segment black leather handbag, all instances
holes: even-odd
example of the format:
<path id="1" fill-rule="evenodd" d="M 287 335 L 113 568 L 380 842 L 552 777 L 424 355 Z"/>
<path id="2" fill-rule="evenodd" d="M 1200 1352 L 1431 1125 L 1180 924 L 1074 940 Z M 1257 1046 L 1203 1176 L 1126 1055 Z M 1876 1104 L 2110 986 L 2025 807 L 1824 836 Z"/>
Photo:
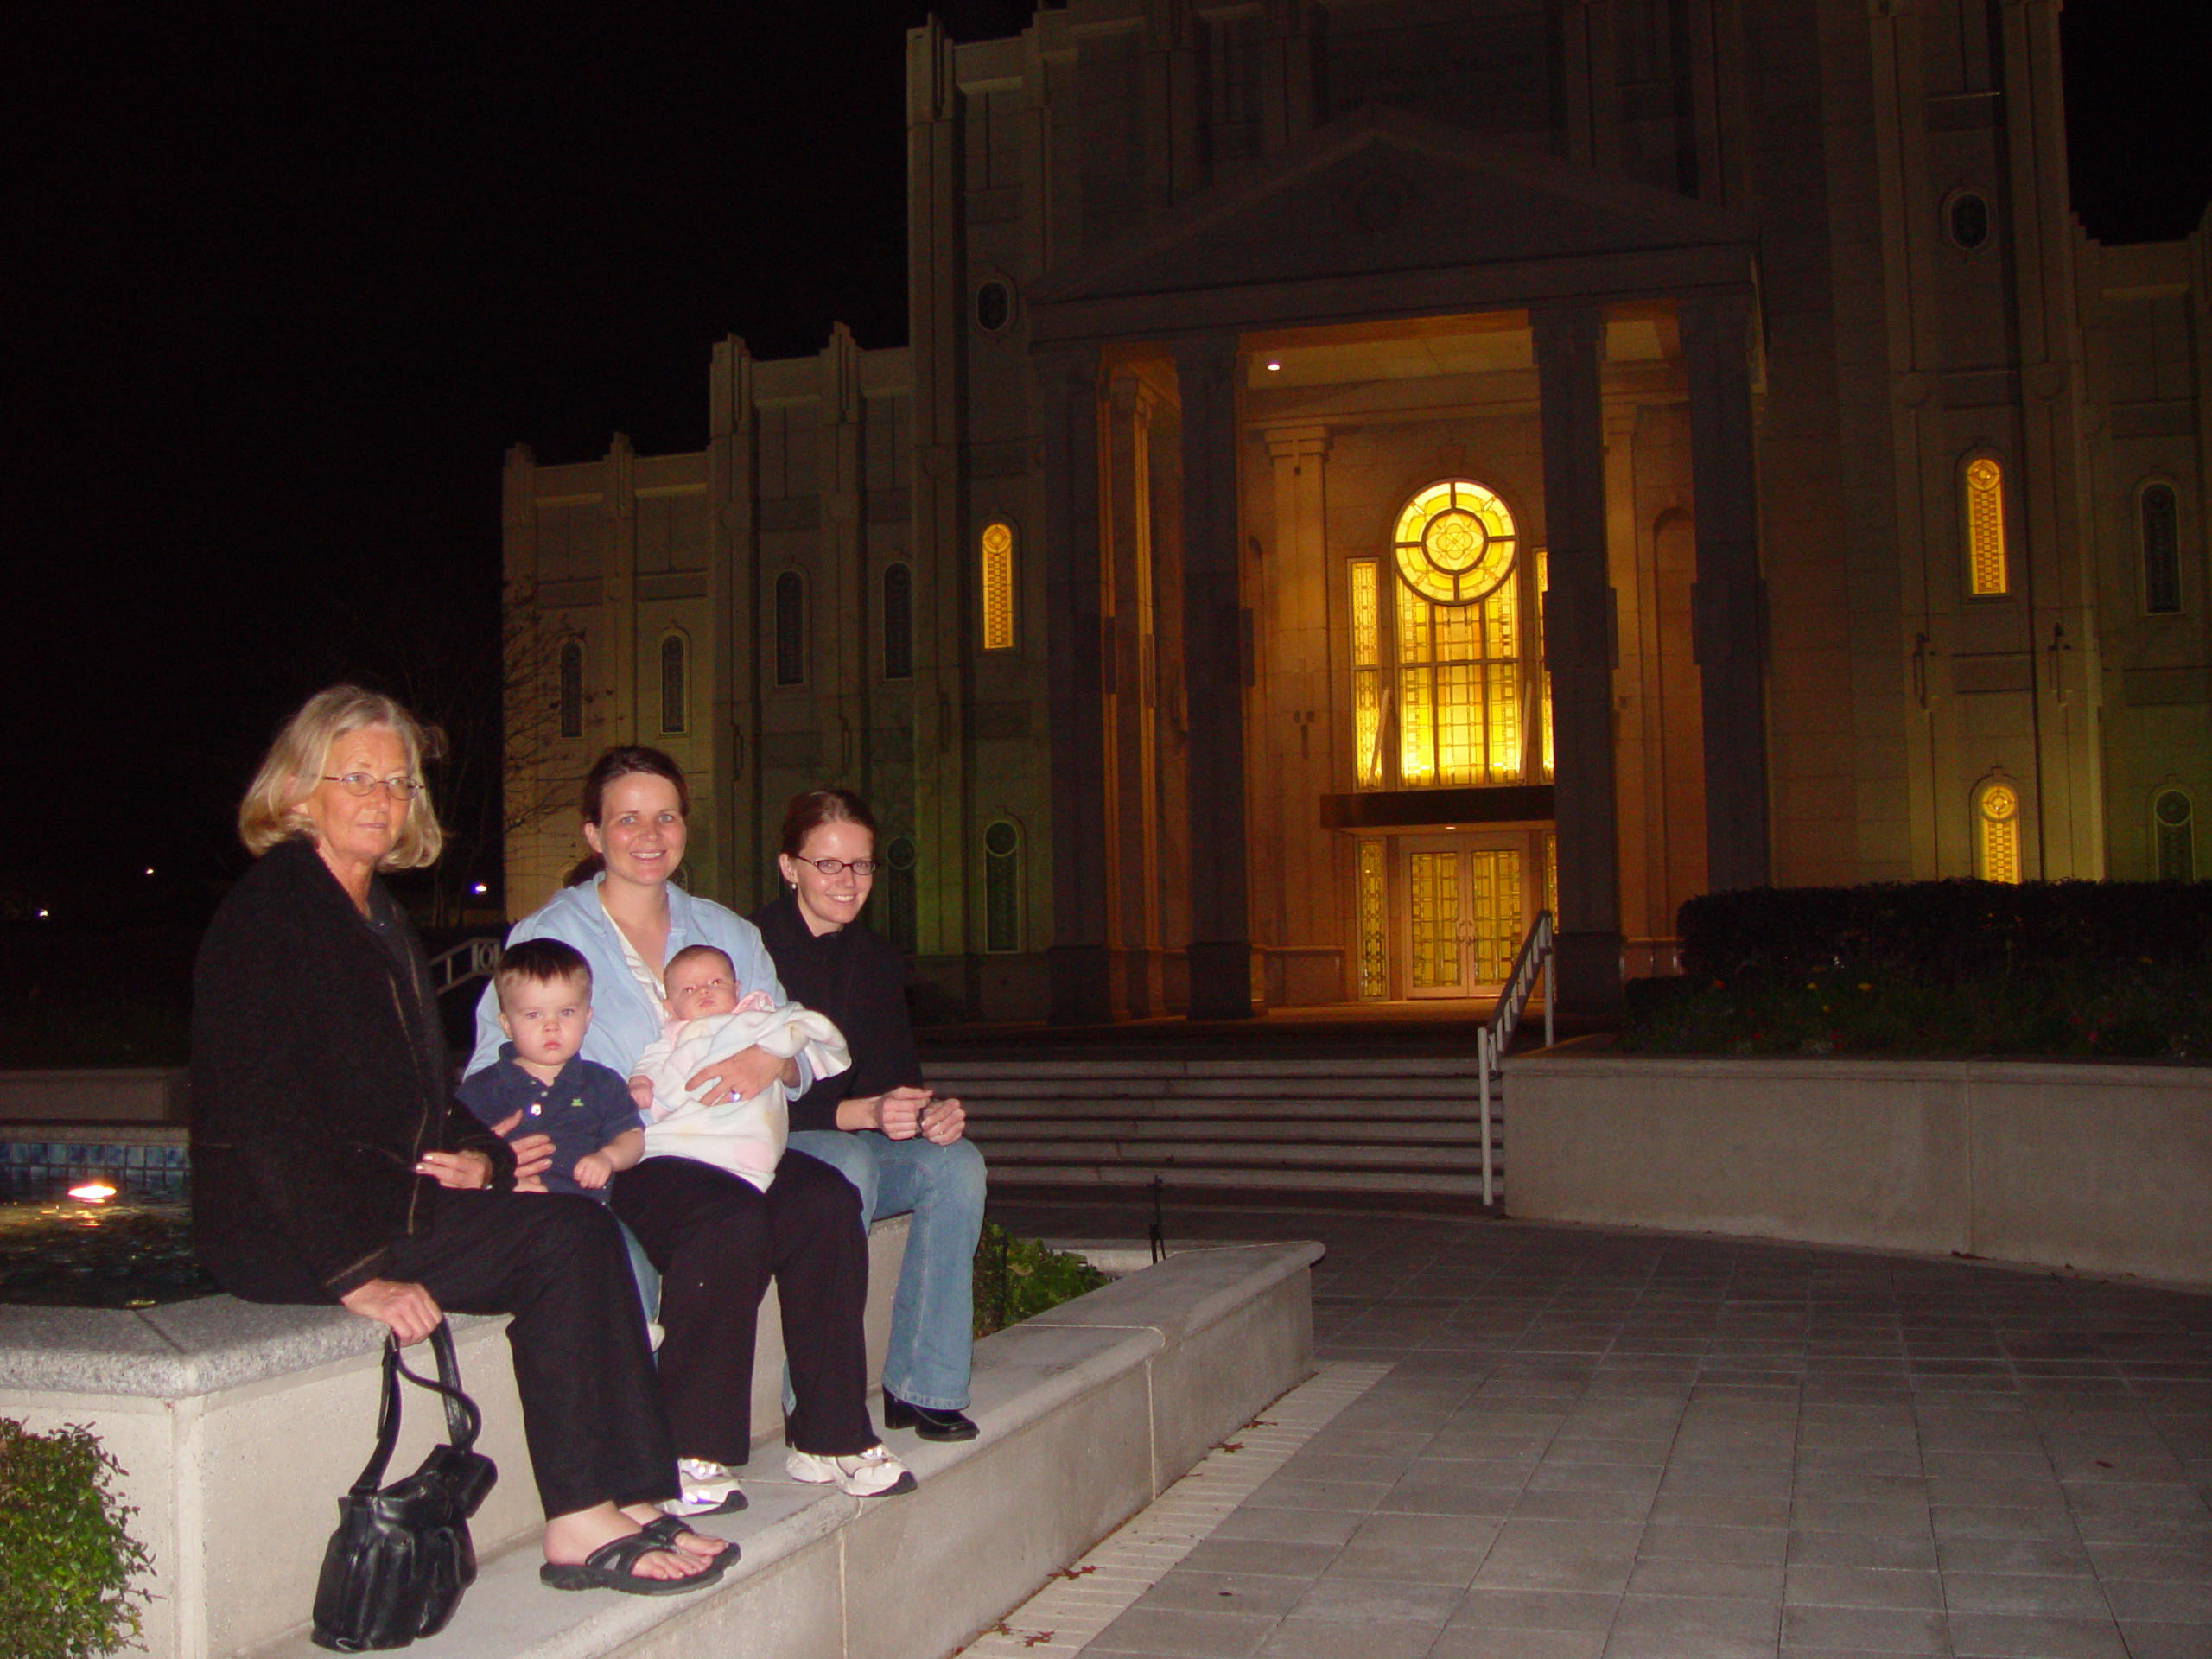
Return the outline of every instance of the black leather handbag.
<path id="1" fill-rule="evenodd" d="M 339 1503 L 340 1521 L 326 1550 L 314 1608 L 312 1639 L 318 1646 L 346 1653 L 403 1647 L 444 1628 L 477 1573 L 467 1522 L 497 1480 L 493 1461 L 472 1449 L 480 1428 L 480 1414 L 461 1388 L 450 1326 L 442 1321 L 430 1336 L 440 1378 L 436 1382 L 418 1376 L 400 1361 L 397 1340 L 388 1338 L 383 1361 L 383 1400 L 375 1447 L 359 1478 Z M 386 1487 L 381 1484 L 401 1421 L 400 1377 L 442 1395 L 450 1442 L 435 1446 L 415 1473 Z"/>

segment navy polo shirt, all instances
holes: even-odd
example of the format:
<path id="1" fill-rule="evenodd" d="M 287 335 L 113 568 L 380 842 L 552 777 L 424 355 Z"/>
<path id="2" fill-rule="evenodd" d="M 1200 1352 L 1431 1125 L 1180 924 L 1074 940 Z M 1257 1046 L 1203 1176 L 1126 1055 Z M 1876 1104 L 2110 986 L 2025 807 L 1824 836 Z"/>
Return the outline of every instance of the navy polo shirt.
<path id="1" fill-rule="evenodd" d="M 548 1191 L 579 1194 L 606 1203 L 610 1188 L 583 1189 L 572 1178 L 576 1160 L 600 1150 L 623 1132 L 642 1127 L 642 1120 L 624 1078 L 607 1067 L 572 1056 L 551 1084 L 542 1084 L 515 1062 L 515 1046 L 503 1042 L 497 1062 L 466 1077 L 457 1090 L 461 1102 L 488 1128 L 520 1111 L 523 1120 L 505 1135 L 510 1141 L 529 1134 L 545 1134 L 554 1143 L 553 1162 L 542 1178 Z"/>

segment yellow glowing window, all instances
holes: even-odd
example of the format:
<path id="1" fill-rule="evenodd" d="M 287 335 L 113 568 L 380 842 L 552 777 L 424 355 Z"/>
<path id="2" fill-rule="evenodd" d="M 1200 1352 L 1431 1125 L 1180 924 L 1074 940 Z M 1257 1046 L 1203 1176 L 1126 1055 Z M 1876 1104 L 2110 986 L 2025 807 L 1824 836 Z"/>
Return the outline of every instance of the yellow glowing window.
<path id="1" fill-rule="evenodd" d="M 1472 925 L 1468 940 L 1474 956 L 1470 972 L 1474 984 L 1503 983 L 1510 973 L 1513 956 L 1517 948 L 1522 905 L 1522 855 L 1513 850 L 1475 850 L 1469 855 Z"/>
<path id="2" fill-rule="evenodd" d="M 2017 883 L 2021 880 L 2018 822 L 2019 801 L 2017 791 L 2008 784 L 1993 781 L 1984 787 L 1979 797 L 1978 823 L 1982 879 L 1993 882 Z"/>
<path id="3" fill-rule="evenodd" d="M 1012 649 L 1014 644 L 1014 537 L 1011 525 L 995 521 L 984 528 L 980 539 L 982 648 L 987 651 Z"/>
<path id="4" fill-rule="evenodd" d="M 1388 921 L 1385 882 L 1385 843 L 1379 840 L 1363 840 L 1357 843 L 1357 882 L 1358 912 L 1358 995 L 1364 1000 L 1381 999 L 1388 995 L 1387 939 Z"/>
<path id="5" fill-rule="evenodd" d="M 1965 469 L 1964 480 L 1970 588 L 1973 596 L 1998 596 L 2008 593 L 2005 549 L 2002 468 L 1995 460 L 1985 457 L 1972 461 Z"/>
<path id="6" fill-rule="evenodd" d="M 1393 550 L 1400 575 L 1409 586 L 1427 598 L 1446 605 L 1465 605 L 1481 599 L 1501 585 L 1512 572 L 1517 538 L 1512 518 L 1502 501 L 1486 487 L 1466 480 L 1448 480 L 1424 488 L 1402 509 L 1396 527 Z"/>
<path id="7" fill-rule="evenodd" d="M 1433 990 L 1462 985 L 1459 925 L 1459 855 L 1454 852 L 1413 853 L 1408 859 L 1412 945 L 1411 982 L 1415 990 Z"/>
<path id="8" fill-rule="evenodd" d="M 1481 602 L 1464 605 L 1434 604 L 1403 582 L 1396 585 L 1400 773 L 1403 787 L 1454 787 L 1519 781 L 1522 762 L 1518 602 L 1513 584 L 1502 584 Z"/>
<path id="9" fill-rule="evenodd" d="M 1356 782 L 1359 789 L 1376 789 L 1382 785 L 1382 677 L 1380 633 L 1379 567 L 1374 560 L 1352 561 L 1350 569 Z"/>

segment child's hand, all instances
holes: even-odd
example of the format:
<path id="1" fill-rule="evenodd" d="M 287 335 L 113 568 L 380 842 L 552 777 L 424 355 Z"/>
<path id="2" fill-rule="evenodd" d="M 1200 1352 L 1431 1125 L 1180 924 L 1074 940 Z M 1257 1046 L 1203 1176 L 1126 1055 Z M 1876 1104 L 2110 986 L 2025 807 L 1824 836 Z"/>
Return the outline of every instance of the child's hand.
<path id="1" fill-rule="evenodd" d="M 594 1190 L 605 1185 L 611 1178 L 613 1171 L 609 1160 L 598 1152 L 578 1158 L 573 1172 L 573 1178 L 579 1185 L 588 1190 Z"/>
<path id="2" fill-rule="evenodd" d="M 633 1077 L 628 1079 L 627 1087 L 633 1103 L 642 1115 L 655 1116 L 653 1109 L 653 1092 L 651 1080 L 643 1077 Z"/>
<path id="3" fill-rule="evenodd" d="M 765 989 L 749 992 L 739 999 L 733 1012 L 737 1013 L 766 1012 L 772 1011 L 777 1005 L 773 998 Z"/>

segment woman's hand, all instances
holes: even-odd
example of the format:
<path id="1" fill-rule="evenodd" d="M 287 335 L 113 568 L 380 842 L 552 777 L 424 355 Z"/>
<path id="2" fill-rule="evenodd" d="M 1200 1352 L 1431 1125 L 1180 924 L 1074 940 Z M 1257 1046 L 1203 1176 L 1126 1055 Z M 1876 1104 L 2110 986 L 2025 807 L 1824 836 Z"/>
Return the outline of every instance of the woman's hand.
<path id="1" fill-rule="evenodd" d="M 540 1178 L 552 1162 L 554 1146 L 550 1135 L 534 1132 L 511 1141 L 511 1147 L 516 1160 L 514 1191 L 543 1193 L 547 1190 Z M 519 1109 L 492 1127 L 493 1132 L 505 1140 L 523 1121 L 524 1115 Z"/>
<path id="2" fill-rule="evenodd" d="M 788 1086 L 798 1084 L 798 1072 L 796 1060 L 777 1055 L 756 1045 L 721 1059 L 688 1081 L 687 1090 L 709 1101 L 747 1098 L 759 1093 L 772 1082 L 780 1079 Z"/>
<path id="3" fill-rule="evenodd" d="M 947 1147 L 960 1140 L 964 1133 L 965 1116 L 962 1103 L 957 1097 L 933 1100 L 924 1113 L 920 1123 L 920 1132 L 931 1143 Z"/>
<path id="4" fill-rule="evenodd" d="M 382 1322 L 396 1335 L 403 1346 L 415 1344 L 427 1338 L 444 1316 L 429 1291 L 419 1283 L 371 1279 L 340 1298 L 341 1305 L 354 1313 Z"/>
<path id="5" fill-rule="evenodd" d="M 459 1190 L 474 1190 L 489 1186 L 493 1165 L 487 1154 L 479 1150 L 468 1149 L 454 1152 L 434 1151 L 423 1154 L 415 1167 L 415 1173 L 433 1177 L 443 1186 Z"/>
<path id="6" fill-rule="evenodd" d="M 911 1086 L 899 1086 L 880 1096 L 876 1127 L 888 1138 L 897 1140 L 912 1139 L 921 1131 L 923 1113 L 933 1099 L 930 1090 Z"/>

